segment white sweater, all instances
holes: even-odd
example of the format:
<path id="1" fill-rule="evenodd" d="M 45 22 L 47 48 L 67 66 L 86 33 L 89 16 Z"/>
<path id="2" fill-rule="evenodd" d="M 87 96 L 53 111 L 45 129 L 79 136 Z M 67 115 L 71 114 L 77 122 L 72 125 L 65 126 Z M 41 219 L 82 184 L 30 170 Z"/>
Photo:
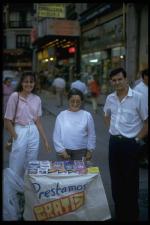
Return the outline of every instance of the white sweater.
<path id="1" fill-rule="evenodd" d="M 56 152 L 62 152 L 66 149 L 74 150 L 83 149 L 89 149 L 87 150 L 95 149 L 96 141 L 95 128 L 93 119 L 90 113 L 84 110 L 80 110 L 76 112 L 74 112 L 67 110 L 63 110 L 65 111 L 60 112 L 56 119 L 53 135 L 53 139 L 54 145 Z"/>

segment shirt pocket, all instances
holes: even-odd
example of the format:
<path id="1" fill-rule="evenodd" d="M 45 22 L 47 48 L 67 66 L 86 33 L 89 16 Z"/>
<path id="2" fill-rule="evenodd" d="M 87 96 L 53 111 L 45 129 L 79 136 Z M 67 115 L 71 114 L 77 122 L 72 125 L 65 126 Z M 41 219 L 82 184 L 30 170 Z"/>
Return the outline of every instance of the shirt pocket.
<path id="1" fill-rule="evenodd" d="M 134 122 L 135 116 L 133 113 L 133 111 L 128 109 L 123 109 L 121 113 L 121 120 L 122 122 L 130 124 Z"/>

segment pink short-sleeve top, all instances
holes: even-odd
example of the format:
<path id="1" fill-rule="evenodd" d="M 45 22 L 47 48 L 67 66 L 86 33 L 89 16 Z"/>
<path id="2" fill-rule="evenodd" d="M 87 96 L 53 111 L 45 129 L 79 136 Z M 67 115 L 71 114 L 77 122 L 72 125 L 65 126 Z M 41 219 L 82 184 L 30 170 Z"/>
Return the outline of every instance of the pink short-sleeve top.
<path id="1" fill-rule="evenodd" d="M 41 101 L 40 97 L 32 93 L 25 98 L 19 95 L 19 99 L 17 109 L 15 121 L 15 123 L 22 125 L 26 125 L 28 124 L 36 121 L 38 117 L 42 115 Z M 6 110 L 4 118 L 11 120 L 15 119 L 14 118 L 16 105 L 17 105 L 18 96 L 18 92 L 13 92 L 10 96 L 8 101 Z"/>

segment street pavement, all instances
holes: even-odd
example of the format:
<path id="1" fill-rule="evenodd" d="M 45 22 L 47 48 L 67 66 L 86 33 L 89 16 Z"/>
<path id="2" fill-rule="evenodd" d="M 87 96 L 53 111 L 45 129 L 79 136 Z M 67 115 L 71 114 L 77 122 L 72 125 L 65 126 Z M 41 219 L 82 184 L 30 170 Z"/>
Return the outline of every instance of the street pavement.
<path id="1" fill-rule="evenodd" d="M 139 196 L 140 216 L 140 221 L 148 221 L 148 169 L 146 169 L 140 168 L 140 191 Z M 39 94 L 42 100 L 43 109 L 50 113 L 51 114 L 56 117 L 61 111 L 66 109 L 68 104 L 67 98 L 68 97 L 64 96 L 64 106 L 60 107 L 61 108 L 57 107 L 57 105 L 56 96 L 49 91 L 45 90 L 42 90 Z M 100 96 L 99 100 L 98 101 L 98 114 L 102 115 L 98 117 L 96 116 L 98 115 L 93 114 L 92 106 L 89 99 L 87 99 L 85 106 L 85 110 L 90 111 L 93 116 L 95 122 L 95 126 L 100 126 L 104 126 L 103 117 L 103 106 L 105 102 L 106 96 Z M 108 187 L 110 184 L 110 180 L 109 176 L 105 174 L 102 177 L 102 179 L 106 185 L 104 185 L 107 194 L 107 198 L 109 202 L 110 209 L 113 217 L 114 211 L 112 199 L 110 192 L 110 187 Z M 103 133 L 105 133 L 102 138 L 102 143 L 98 142 L 97 144 L 103 145 L 103 144 L 107 146 L 108 142 L 109 135 L 108 134 L 108 130 L 103 127 L 102 127 Z M 106 168 L 101 162 L 101 167 L 103 171 L 108 171 L 108 167 Z M 97 157 L 96 156 L 93 160 L 94 164 L 99 166 L 99 164 L 97 161 Z M 106 181 L 106 179 L 109 179 L 109 181 Z"/>

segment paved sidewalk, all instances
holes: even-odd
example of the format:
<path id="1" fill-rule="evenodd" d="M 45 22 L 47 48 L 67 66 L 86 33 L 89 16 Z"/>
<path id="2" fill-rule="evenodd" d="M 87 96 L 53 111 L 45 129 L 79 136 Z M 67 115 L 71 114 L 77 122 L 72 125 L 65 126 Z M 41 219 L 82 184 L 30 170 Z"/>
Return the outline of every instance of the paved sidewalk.
<path id="1" fill-rule="evenodd" d="M 54 115 L 56 116 L 60 112 L 65 109 L 66 109 L 66 107 L 68 103 L 66 96 L 64 96 L 64 106 L 60 107 L 57 107 L 56 96 L 56 95 L 51 92 L 47 90 L 42 90 L 41 93 L 38 93 L 39 95 L 42 99 L 42 103 L 44 108 Z M 98 101 L 98 105 L 99 107 L 103 107 L 106 99 L 106 96 L 104 95 L 100 95 Z M 93 112 L 91 105 L 90 102 L 91 103 L 90 99 L 87 98 L 85 102 L 90 104 L 87 104 L 88 110 L 88 111 Z"/>
<path id="2" fill-rule="evenodd" d="M 140 221 L 148 221 L 148 169 L 144 169 L 140 168 L 140 191 L 139 196 L 140 214 Z M 55 116 L 57 116 L 62 110 L 66 109 L 68 102 L 66 97 L 64 97 L 64 106 L 59 108 L 57 107 L 56 96 L 50 92 L 46 90 L 42 90 L 41 93 L 39 93 L 40 98 L 41 96 L 43 108 L 50 113 Z M 102 96 L 100 100 L 99 101 L 99 107 L 101 110 L 99 111 L 102 111 L 102 108 L 104 104 L 106 97 L 107 96 Z M 92 113 L 93 112 L 91 104 L 88 102 L 90 104 L 86 104 L 86 109 L 90 112 Z"/>

